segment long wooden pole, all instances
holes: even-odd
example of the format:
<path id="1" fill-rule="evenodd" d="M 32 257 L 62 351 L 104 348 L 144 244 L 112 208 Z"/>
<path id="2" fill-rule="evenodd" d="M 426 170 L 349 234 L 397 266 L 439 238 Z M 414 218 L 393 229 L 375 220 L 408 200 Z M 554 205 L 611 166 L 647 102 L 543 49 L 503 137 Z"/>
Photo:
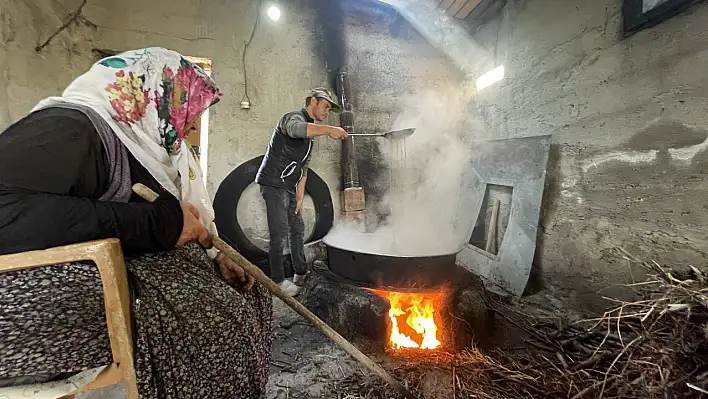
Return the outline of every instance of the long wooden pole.
<path id="1" fill-rule="evenodd" d="M 293 298 L 284 293 L 276 283 L 264 274 L 262 270 L 250 262 L 220 238 L 210 234 L 213 245 L 221 252 L 241 267 L 250 275 L 299 314 L 318 328 L 349 354 L 393 387 L 403 397 L 412 399 L 416 398 L 410 392 L 379 365 L 373 361 L 314 314 Z M 153 203 L 158 197 L 157 193 L 142 184 L 138 183 L 133 186 L 133 191 L 146 200 Z"/>

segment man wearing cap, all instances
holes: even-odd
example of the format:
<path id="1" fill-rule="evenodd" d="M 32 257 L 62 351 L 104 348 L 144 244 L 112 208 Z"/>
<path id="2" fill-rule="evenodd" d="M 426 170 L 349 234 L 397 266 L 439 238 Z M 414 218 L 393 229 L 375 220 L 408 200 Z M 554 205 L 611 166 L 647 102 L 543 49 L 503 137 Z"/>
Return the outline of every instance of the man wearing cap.
<path id="1" fill-rule="evenodd" d="M 275 128 L 255 180 L 266 203 L 268 225 L 270 234 L 269 261 L 272 279 L 290 296 L 296 295 L 305 278 L 307 267 L 304 252 L 304 224 L 301 213 L 305 191 L 308 167 L 312 154 L 313 138 L 319 136 L 327 136 L 336 141 L 347 137 L 347 132 L 340 127 L 314 124 L 324 120 L 331 110 L 339 111 L 340 107 L 329 91 L 324 88 L 315 88 L 307 95 L 303 109 L 285 114 L 280 120 Z M 285 279 L 283 250 L 287 240 L 289 240 L 292 264 L 295 274 L 292 282 Z"/>

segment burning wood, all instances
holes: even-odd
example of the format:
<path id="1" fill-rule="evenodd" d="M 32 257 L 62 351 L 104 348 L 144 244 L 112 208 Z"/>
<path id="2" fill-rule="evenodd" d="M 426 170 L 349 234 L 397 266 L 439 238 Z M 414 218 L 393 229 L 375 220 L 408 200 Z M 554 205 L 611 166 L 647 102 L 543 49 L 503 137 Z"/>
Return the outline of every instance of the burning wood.
<path id="1" fill-rule="evenodd" d="M 406 293 L 389 291 L 371 290 L 387 299 L 390 303 L 389 315 L 391 323 L 389 338 L 390 344 L 393 349 L 412 348 L 425 349 L 429 350 L 438 348 L 441 344 L 437 336 L 438 328 L 435 319 L 435 308 L 443 294 L 439 293 Z"/>

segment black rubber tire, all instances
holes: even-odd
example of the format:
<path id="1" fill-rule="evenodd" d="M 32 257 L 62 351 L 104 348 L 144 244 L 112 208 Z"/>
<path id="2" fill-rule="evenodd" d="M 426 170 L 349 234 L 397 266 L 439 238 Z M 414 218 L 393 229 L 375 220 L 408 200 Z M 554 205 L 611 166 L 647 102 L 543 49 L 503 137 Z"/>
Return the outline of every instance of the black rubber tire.
<path id="1" fill-rule="evenodd" d="M 214 198 L 215 221 L 220 237 L 230 244 L 235 249 L 254 264 L 261 265 L 267 258 L 267 253 L 251 242 L 242 229 L 237 219 L 237 205 L 244 191 L 253 183 L 257 172 L 264 156 L 258 156 L 240 165 L 229 174 L 220 185 Z M 315 241 L 324 237 L 332 227 L 334 219 L 334 213 L 332 200 L 327 183 L 310 168 L 306 184 L 306 192 L 311 196 L 315 209 L 315 224 L 310 236 L 305 238 L 305 243 Z"/>

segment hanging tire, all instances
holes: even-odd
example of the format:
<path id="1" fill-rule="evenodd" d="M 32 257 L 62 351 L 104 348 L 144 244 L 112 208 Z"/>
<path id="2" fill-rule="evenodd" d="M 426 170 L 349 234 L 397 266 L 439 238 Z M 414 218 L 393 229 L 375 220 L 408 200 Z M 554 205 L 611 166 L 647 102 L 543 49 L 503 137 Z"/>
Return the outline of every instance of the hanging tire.
<path id="1" fill-rule="evenodd" d="M 241 197 L 246 189 L 254 182 L 256 174 L 264 156 L 259 156 L 241 164 L 235 169 L 223 180 L 218 189 L 214 200 L 215 220 L 220 236 L 251 262 L 260 266 L 267 258 L 267 253 L 252 242 L 242 229 L 237 216 L 237 206 Z M 334 219 L 334 213 L 332 200 L 327 183 L 311 169 L 309 169 L 306 184 L 306 193 L 310 195 L 315 209 L 315 220 L 314 227 L 310 235 L 304 239 L 306 244 L 324 237 L 332 227 Z"/>

